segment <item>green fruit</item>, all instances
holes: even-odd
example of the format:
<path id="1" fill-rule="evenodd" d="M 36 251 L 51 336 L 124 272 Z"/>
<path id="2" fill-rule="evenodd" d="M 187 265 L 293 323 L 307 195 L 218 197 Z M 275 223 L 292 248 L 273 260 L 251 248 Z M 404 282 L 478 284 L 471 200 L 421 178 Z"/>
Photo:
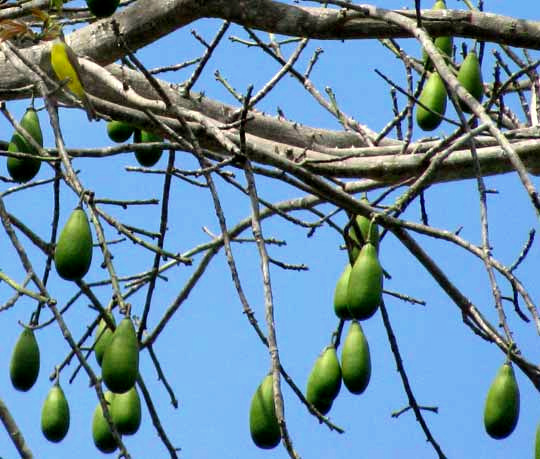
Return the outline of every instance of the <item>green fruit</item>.
<path id="1" fill-rule="evenodd" d="M 40 365 L 40 353 L 37 341 L 34 334 L 33 330 L 29 328 L 24 328 L 17 341 L 12 354 L 10 365 L 10 376 L 12 384 L 17 390 L 24 391 L 28 391 L 34 384 L 38 377 Z"/>
<path id="2" fill-rule="evenodd" d="M 499 439 L 505 438 L 512 433 L 518 422 L 520 406 L 520 398 L 518 385 L 511 364 L 505 362 L 500 369 L 492 383 L 488 392 L 485 404 L 484 417 L 484 423 L 486 431 L 492 438 Z"/>
<path id="3" fill-rule="evenodd" d="M 306 394 L 306 399 L 318 409 L 322 414 L 326 414 L 330 409 L 333 401 L 337 396 L 341 387 L 341 371 L 335 347 L 332 345 L 326 347 L 316 360 L 308 378 Z"/>
<path id="4" fill-rule="evenodd" d="M 371 374 L 371 364 L 369 346 L 360 324 L 355 319 L 351 324 L 346 338 L 343 345 L 341 365 L 342 377 L 344 384 L 351 393 L 358 394 L 362 393 L 367 388 Z"/>
<path id="5" fill-rule="evenodd" d="M 439 50 L 444 57 L 451 59 L 453 54 L 453 38 L 448 36 L 442 36 L 435 38 L 434 43 L 435 47 Z M 426 69 L 431 70 L 433 66 L 431 61 L 424 49 L 422 55 L 422 60 Z M 446 9 L 446 5 L 444 0 L 436 0 L 432 8 L 433 11 Z"/>
<path id="6" fill-rule="evenodd" d="M 101 18 L 109 16 L 113 14 L 116 10 L 119 4 L 119 0 L 87 0 L 87 5 L 89 9 L 96 17 Z"/>
<path id="7" fill-rule="evenodd" d="M 350 273 L 352 268 L 349 262 L 346 266 L 337 283 L 334 294 L 334 311 L 337 317 L 344 320 L 348 320 L 351 319 L 350 313 L 347 306 L 347 290 L 349 279 Z"/>
<path id="8" fill-rule="evenodd" d="M 101 366 L 102 361 L 105 350 L 110 343 L 113 335 L 113 331 L 108 327 L 107 322 L 103 319 L 101 319 L 96 330 L 95 338 L 94 351 L 97 363 Z M 114 318 L 109 312 L 109 316 L 115 324 Z"/>
<path id="9" fill-rule="evenodd" d="M 429 77 L 425 84 L 419 97 L 419 102 L 433 111 L 430 111 L 420 105 L 417 106 L 416 119 L 417 123 L 422 130 L 427 131 L 431 131 L 438 127 L 442 121 L 442 117 L 446 111 L 447 99 L 447 91 L 441 78 L 437 72 L 433 72 Z"/>
<path id="10" fill-rule="evenodd" d="M 148 167 L 152 166 L 158 162 L 162 154 L 162 150 L 159 148 L 152 148 L 154 149 L 143 151 L 136 151 L 135 154 L 137 160 L 141 166 Z M 151 132 L 146 131 L 142 130 L 136 129 L 134 135 L 134 140 L 136 143 L 157 142 L 162 142 L 163 138 Z"/>
<path id="11" fill-rule="evenodd" d="M 134 127 L 130 124 L 122 121 L 113 120 L 107 123 L 107 131 L 109 138 L 115 142 L 120 143 L 127 141 L 130 138 L 134 131 Z"/>
<path id="12" fill-rule="evenodd" d="M 56 383 L 50 390 L 46 398 L 42 408 L 41 423 L 41 428 L 44 435 L 50 442 L 60 442 L 66 435 L 68 431 L 70 423 L 70 415 L 68 403 L 61 387 Z"/>
<path id="13" fill-rule="evenodd" d="M 102 378 L 108 388 L 115 393 L 124 393 L 131 389 L 134 385 L 138 374 L 139 352 L 137 337 L 132 321 L 126 317 L 120 323 L 114 332 L 110 343 L 106 348 L 103 356 L 102 365 Z"/>
<path id="14" fill-rule="evenodd" d="M 352 268 L 347 289 L 347 304 L 352 317 L 359 320 L 363 320 L 372 316 L 376 311 L 382 300 L 382 295 L 383 273 L 378 257 L 376 249 L 372 243 L 366 243 L 362 248 Z"/>
<path id="15" fill-rule="evenodd" d="M 280 429 L 275 411 L 275 406 L 273 392 L 273 379 L 271 374 L 268 374 L 263 380 L 255 392 L 251 401 L 249 417 L 250 433 L 252 439 L 256 446 L 265 449 L 271 449 L 278 445 L 281 439 Z"/>
<path id="16" fill-rule="evenodd" d="M 16 182 L 26 182 L 32 179 L 39 171 L 42 162 L 38 159 L 32 158 L 22 158 L 8 157 L 7 162 L 7 168 L 10 175 Z M 21 120 L 20 124 L 40 146 L 43 146 L 43 138 L 38 116 L 34 108 L 30 107 L 26 111 Z M 25 138 L 15 131 L 8 146 L 8 151 L 25 153 L 37 155 L 39 152 L 27 142 Z"/>
<path id="17" fill-rule="evenodd" d="M 103 414 L 103 411 L 100 403 L 98 402 L 93 415 L 92 426 L 92 435 L 95 446 L 103 453 L 113 453 L 117 448 L 117 444 L 114 438 L 107 422 Z M 110 407 L 116 395 L 109 391 L 104 393 L 104 397 L 109 406 L 109 413 L 110 411 Z"/>
<path id="18" fill-rule="evenodd" d="M 372 225 L 369 219 L 361 215 L 356 215 L 356 224 L 361 232 L 361 237 L 358 237 L 355 225 L 350 224 L 347 234 L 352 241 L 350 245 L 352 258 L 355 261 L 362 245 L 369 240 L 378 250 L 379 246 L 379 234 L 378 227 L 374 222 Z M 367 199 L 363 198 L 361 199 L 368 205 Z"/>
<path id="19" fill-rule="evenodd" d="M 462 64 L 458 72 L 457 78 L 461 85 L 479 102 L 481 102 L 483 95 L 483 82 L 479 60 L 475 52 L 471 51 L 467 55 Z M 461 102 L 460 103 L 461 108 L 464 112 L 471 113 L 470 108 L 465 103 Z"/>
<path id="20" fill-rule="evenodd" d="M 540 459 L 540 424 L 539 424 L 536 431 L 535 442 L 535 454 L 534 459 Z"/>
<path id="21" fill-rule="evenodd" d="M 136 387 L 134 387 L 122 394 L 115 394 L 111 404 L 111 415 L 114 423 L 120 434 L 130 435 L 136 433 L 140 426 L 141 422 L 141 402 Z"/>
<path id="22" fill-rule="evenodd" d="M 81 207 L 77 207 L 71 214 L 62 231 L 58 240 L 55 251 L 54 258 L 56 269 L 61 278 L 68 280 L 80 280 L 88 271 L 90 267 L 92 258 L 92 236 L 90 226 L 85 212 Z"/>

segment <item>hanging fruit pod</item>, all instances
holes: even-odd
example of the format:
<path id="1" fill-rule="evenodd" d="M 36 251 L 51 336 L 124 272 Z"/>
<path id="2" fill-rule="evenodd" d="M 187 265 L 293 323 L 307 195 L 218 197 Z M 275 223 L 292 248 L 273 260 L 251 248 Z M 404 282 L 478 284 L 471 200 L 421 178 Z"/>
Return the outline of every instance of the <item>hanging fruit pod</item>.
<path id="1" fill-rule="evenodd" d="M 480 64 L 475 51 L 469 52 L 461 65 L 457 75 L 457 78 L 460 83 L 478 102 L 481 102 L 484 90 L 483 81 Z M 471 113 L 469 106 L 462 101 L 460 101 L 460 106 L 463 111 L 467 113 Z"/>
<path id="2" fill-rule="evenodd" d="M 433 72 L 426 81 L 418 100 L 423 105 L 417 104 L 416 120 L 419 127 L 425 131 L 431 131 L 437 128 L 441 123 L 446 110 L 447 102 L 447 93 L 446 88 L 440 76 L 437 72 Z"/>
<path id="3" fill-rule="evenodd" d="M 263 449 L 271 449 L 278 445 L 281 439 L 280 429 L 275 412 L 275 407 L 273 391 L 273 379 L 271 374 L 268 374 L 258 387 L 252 398 L 250 407 L 249 420 L 250 431 L 251 437 L 256 446 Z"/>

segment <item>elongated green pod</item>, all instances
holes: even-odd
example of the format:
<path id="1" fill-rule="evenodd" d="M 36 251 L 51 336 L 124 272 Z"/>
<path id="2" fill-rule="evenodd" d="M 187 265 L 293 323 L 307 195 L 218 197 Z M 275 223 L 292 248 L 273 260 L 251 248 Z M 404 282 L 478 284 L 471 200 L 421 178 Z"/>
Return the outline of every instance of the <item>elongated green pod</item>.
<path id="1" fill-rule="evenodd" d="M 81 207 L 77 207 L 70 216 L 60 234 L 55 250 L 54 259 L 56 269 L 60 277 L 66 280 L 80 280 L 88 271 L 91 265 L 93 244 L 91 231 L 88 219 L 85 212 Z"/>
<path id="2" fill-rule="evenodd" d="M 41 428 L 42 432 L 47 439 L 52 442 L 60 442 L 66 435 L 69 429 L 70 423 L 70 412 L 68 403 L 62 388 L 56 383 L 50 390 L 43 404 L 41 418 Z"/>
<path id="3" fill-rule="evenodd" d="M 273 392 L 273 379 L 270 373 L 263 380 L 253 395 L 250 407 L 249 420 L 251 438 L 257 447 L 265 449 L 271 449 L 278 445 L 281 439 L 280 429 L 275 411 L 275 406 Z"/>
<path id="4" fill-rule="evenodd" d="M 136 388 L 134 385 L 131 389 L 124 393 L 115 395 L 111 403 L 111 415 L 114 423 L 120 434 L 127 435 L 131 435 L 137 432 L 140 426 L 142 417 L 141 410 L 141 402 Z"/>
<path id="5" fill-rule="evenodd" d="M 95 338 L 94 351 L 97 363 L 101 366 L 103 357 L 105 350 L 108 346 L 112 340 L 113 332 L 108 326 L 106 321 L 103 319 L 101 319 L 96 329 Z M 115 322 L 111 313 L 109 315 L 112 321 Z"/>
<path id="6" fill-rule="evenodd" d="M 476 52 L 472 51 L 467 54 L 467 55 L 460 67 L 457 78 L 461 85 L 480 103 L 482 99 L 484 90 L 483 85 L 483 81 L 480 64 Z M 461 101 L 460 104 L 461 108 L 464 112 L 471 113 L 470 107 Z"/>
<path id="7" fill-rule="evenodd" d="M 28 328 L 24 328 L 19 337 L 16 343 L 11 357 L 10 366 L 10 377 L 13 387 L 20 391 L 27 391 L 33 386 L 37 379 L 40 367 L 40 353 L 38 344 L 32 329 Z"/>
<path id="8" fill-rule="evenodd" d="M 484 423 L 486 431 L 492 438 L 499 439 L 505 438 L 511 434 L 515 428 L 519 419 L 520 405 L 520 397 L 519 390 L 513 369 L 510 363 L 504 363 L 498 372 L 489 389 L 485 404 L 484 415 Z"/>
<path id="9" fill-rule="evenodd" d="M 359 320 L 363 320 L 372 316 L 376 311 L 381 302 L 382 298 L 383 272 L 379 262 L 377 252 L 373 244 L 367 243 L 362 248 L 352 268 L 347 289 L 347 306 L 352 317 Z"/>
<path id="10" fill-rule="evenodd" d="M 348 262 L 343 272 L 339 278 L 336 285 L 334 293 L 334 311 L 337 317 L 344 320 L 348 320 L 351 318 L 350 313 L 348 309 L 347 302 L 347 290 L 349 279 L 350 273 L 352 269 L 351 264 Z"/>
<path id="11" fill-rule="evenodd" d="M 22 158 L 8 157 L 7 162 L 7 168 L 10 175 L 16 182 L 26 182 L 35 177 L 39 170 L 42 162 L 36 158 Z M 36 111 L 33 107 L 29 107 L 26 111 L 21 120 L 20 124 L 36 142 L 39 146 L 43 147 L 43 139 L 39 119 Z M 19 152 L 37 155 L 38 151 L 19 133 L 15 131 L 8 146 L 8 151 L 13 152 Z"/>
<path id="12" fill-rule="evenodd" d="M 329 411 L 334 400 L 337 396 L 341 387 L 341 370 L 335 347 L 331 345 L 325 348 L 316 360 L 307 381 L 306 399 L 316 407 L 323 415 Z"/>
<path id="13" fill-rule="evenodd" d="M 447 92 L 443 82 L 440 76 L 437 72 L 433 72 L 429 77 L 424 86 L 418 100 L 423 105 L 417 104 L 416 119 L 417 123 L 420 128 L 425 131 L 431 131 L 438 127 L 442 121 L 442 117 L 445 113 L 447 104 Z M 430 111 L 423 107 L 429 107 Z"/>
<path id="14" fill-rule="evenodd" d="M 351 324 L 342 348 L 341 368 L 343 381 L 348 390 L 352 393 L 357 394 L 364 392 L 369 383 L 371 375 L 371 363 L 369 345 L 359 322 L 354 319 Z"/>
<path id="15" fill-rule="evenodd" d="M 113 334 L 111 341 L 105 350 L 102 362 L 102 377 L 108 389 L 115 393 L 124 393 L 131 389 L 134 385 L 138 374 L 139 356 L 139 352 L 137 336 L 131 319 L 125 317 L 119 324 Z"/>
<path id="16" fill-rule="evenodd" d="M 146 167 L 150 167 L 154 165 L 158 162 L 162 155 L 162 150 L 159 148 L 154 148 L 144 151 L 136 151 L 135 156 L 140 165 Z M 151 132 L 146 131 L 142 130 L 136 129 L 134 133 L 134 141 L 137 143 L 158 142 L 162 142 L 163 138 Z"/>
<path id="17" fill-rule="evenodd" d="M 115 451 L 118 446 L 114 438 L 107 422 L 104 416 L 101 404 L 98 402 L 93 414 L 92 425 L 92 435 L 95 446 L 103 453 L 111 453 Z M 115 396 L 112 392 L 108 391 L 104 393 L 104 397 L 109 407 L 109 413 L 111 404 L 113 401 Z"/>

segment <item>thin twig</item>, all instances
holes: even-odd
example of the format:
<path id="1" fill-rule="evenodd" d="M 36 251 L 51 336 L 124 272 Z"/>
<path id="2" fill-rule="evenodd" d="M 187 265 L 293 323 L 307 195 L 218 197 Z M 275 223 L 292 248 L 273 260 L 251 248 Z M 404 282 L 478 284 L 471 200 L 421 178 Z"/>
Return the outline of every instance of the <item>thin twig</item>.
<path id="1" fill-rule="evenodd" d="M 409 381 L 407 374 L 404 367 L 402 358 L 399 349 L 396 338 L 393 331 L 385 304 L 382 302 L 380 306 L 382 319 L 386 330 L 390 345 L 404 389 L 406 393 L 410 406 L 414 412 L 415 416 L 426 436 L 426 440 L 432 445 L 440 459 L 445 459 L 446 457 L 438 443 L 433 436 L 422 414 L 411 387 Z"/>

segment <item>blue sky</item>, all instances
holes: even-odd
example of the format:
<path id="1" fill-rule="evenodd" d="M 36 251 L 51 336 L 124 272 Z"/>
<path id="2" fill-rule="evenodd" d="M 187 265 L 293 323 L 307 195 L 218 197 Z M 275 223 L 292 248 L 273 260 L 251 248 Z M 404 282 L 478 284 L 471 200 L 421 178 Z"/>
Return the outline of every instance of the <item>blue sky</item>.
<path id="1" fill-rule="evenodd" d="M 249 438 L 248 413 L 251 396 L 269 368 L 269 356 L 244 317 L 222 251 L 211 263 L 205 275 L 157 341 L 155 349 L 179 401 L 179 410 L 173 409 L 146 352 L 141 353 L 141 370 L 171 441 L 180 448 L 182 458 L 283 458 L 287 452 L 280 446 L 270 452 L 257 449 Z M 482 417 L 485 395 L 505 356 L 493 345 L 480 340 L 463 323 L 458 309 L 396 239 L 389 235 L 381 242 L 381 263 L 392 276 L 384 287 L 425 300 L 427 306 L 414 306 L 386 297 L 387 306 L 412 387 L 420 404 L 439 407 L 439 414 L 425 413 L 426 421 L 448 458 L 531 458 L 535 431 L 540 418 L 535 388 L 518 370 L 517 377 L 521 393 L 521 417 L 515 432 L 504 441 L 491 440 L 484 431 Z M 305 458 L 431 458 L 436 457 L 410 411 L 395 420 L 390 415 L 407 404 L 379 312 L 362 324 L 370 345 L 374 373 L 366 393 L 354 397 L 343 387 L 329 415 L 333 421 L 347 431 L 342 435 L 330 431 L 307 412 L 288 387 L 283 386 L 289 430 L 297 451 Z M 306 263 L 310 271 L 300 273 L 272 267 L 277 332 L 283 366 L 303 389 L 313 362 L 337 325 L 332 306 L 333 289 L 346 260 L 339 234 L 326 226 L 307 239 L 307 231 L 275 217 L 263 223 L 264 235 L 288 241 L 286 247 L 270 247 L 271 256 L 288 263 Z M 9 407 L 37 458 L 99 458 L 90 436 L 91 417 L 98 399 L 81 372 L 72 385 L 67 384 L 76 364 L 64 370 L 60 378 L 72 411 L 70 433 L 60 445 L 46 442 L 39 429 L 41 406 L 50 386 L 48 376 L 69 350 L 56 324 L 36 332 L 43 358 L 38 382 L 29 393 L 20 393 L 11 388 L 8 372 L 11 350 L 20 331 L 16 321 L 28 321 L 35 302 L 22 298 L 15 307 L 2 313 L 2 342 L 0 356 L 0 396 Z M 332 87 L 345 113 L 379 131 L 390 118 L 388 87 L 374 72 L 375 67 L 403 84 L 402 64 L 375 41 L 335 42 L 312 41 L 298 67 L 302 72 L 314 49 L 322 46 L 325 51 L 311 77 L 322 93 L 325 86 Z M 519 253 L 530 229 L 538 226 L 533 210 L 515 174 L 486 179 L 487 186 L 500 192 L 489 196 L 489 218 L 494 256 L 510 265 Z M 235 103 L 212 74 L 217 68 L 239 92 L 254 83 L 256 92 L 278 69 L 275 63 L 257 50 L 224 40 L 195 89 L 226 103 Z M 111 158 L 73 161 L 83 183 L 101 198 L 136 199 L 161 196 L 162 177 L 125 171 L 125 167 L 137 165 L 132 153 Z M 170 203 L 170 220 L 165 247 L 182 252 L 209 239 L 201 227 L 220 233 L 208 192 L 175 180 Z M 479 206 L 475 181 L 434 186 L 425 193 L 431 225 L 452 231 L 463 225 L 461 236 L 480 244 Z M 445 243 L 415 236 L 487 318 L 496 323 L 496 314 L 485 271 L 480 261 Z M 291 78 L 287 77 L 257 108 L 274 114 L 278 104 L 289 118 L 314 126 L 338 129 L 339 125 Z M 193 28 L 210 41 L 221 21 L 205 20 L 183 29 L 140 51 L 137 55 L 149 68 L 177 63 L 199 56 L 203 50 L 188 32 Z M 48 239 L 52 210 L 52 187 L 48 185 L 5 197 L 6 207 L 42 237 Z M 110 146 L 103 121 L 89 124 L 83 111 L 61 110 L 60 117 L 67 147 Z M 233 245 L 243 286 L 259 322 L 264 326 L 264 305 L 256 247 L 250 244 Z M 140 432 L 125 440 L 133 458 L 168 457 L 145 409 Z M 181 266 L 168 271 L 168 282 L 159 282 L 149 322 L 153 327 L 194 269 Z M 126 275 L 143 271 L 151 265 L 152 256 L 125 242 L 111 247 L 119 274 Z M 106 210 L 123 222 L 156 231 L 159 227 L 159 206 L 120 208 L 108 206 Z M 533 362 L 540 358 L 536 331 L 507 308 L 508 320 L 526 357 Z M 250 214 L 249 200 L 217 180 L 230 226 Z M 64 316 L 74 336 L 79 337 L 96 314 L 80 299 Z M 2 271 L 21 283 L 25 274 L 5 236 L 0 238 Z M 260 196 L 271 201 L 300 197 L 302 193 L 262 178 L 258 182 Z M 532 17 L 526 1 L 486 1 L 486 10 L 523 18 Z M 517 273 L 537 299 L 538 244 Z M 77 290 L 53 272 L 49 284 L 50 292 L 63 306 Z M 61 223 L 65 221 L 77 202 L 77 197 L 63 185 Z M 0 458 L 7 459 L 19 457 L 5 433 L 0 433 Z M 86 282 L 105 278 L 97 248 Z M 39 274 L 43 271 L 44 258 L 20 235 Z M 187 153 L 176 153 L 176 168 L 191 169 L 197 165 Z M 44 113 L 40 113 L 46 146 L 53 146 L 52 132 Z M 134 314 L 141 314 L 145 290 L 130 298 Z M 490 53 L 494 46 L 488 44 L 483 78 L 491 81 Z M 403 217 L 419 221 L 420 209 L 414 202 Z M 163 77 L 179 83 L 190 75 L 190 69 Z M 8 102 L 8 107 L 19 119 L 27 105 Z M 420 54 L 417 44 L 410 40 L 399 41 L 416 57 Z M 109 287 L 102 287 L 95 292 L 105 305 L 110 297 Z M 13 294 L 7 285 L 0 283 L 2 303 Z M 12 130 L 2 118 L 0 128 L 8 141 Z M 387 0 L 381 7 L 398 9 L 404 2 Z M 51 178 L 51 169 L 43 166 L 37 179 Z M 246 37 L 242 29 L 232 26 L 226 34 Z M 463 8 L 463 3 L 449 0 L 448 7 Z M 501 281 L 502 294 L 510 294 L 509 287 Z M 452 132 L 444 123 L 436 132 Z M 165 168 L 166 154 L 155 167 Z M 345 225 L 343 213 L 334 220 Z M 305 213 L 296 213 L 300 218 L 313 218 Z M 109 227 L 108 238 L 118 237 Z M 0 167 L 0 174 L 7 175 L 5 165 Z M 2 192 L 11 185 L 1 182 Z"/>

